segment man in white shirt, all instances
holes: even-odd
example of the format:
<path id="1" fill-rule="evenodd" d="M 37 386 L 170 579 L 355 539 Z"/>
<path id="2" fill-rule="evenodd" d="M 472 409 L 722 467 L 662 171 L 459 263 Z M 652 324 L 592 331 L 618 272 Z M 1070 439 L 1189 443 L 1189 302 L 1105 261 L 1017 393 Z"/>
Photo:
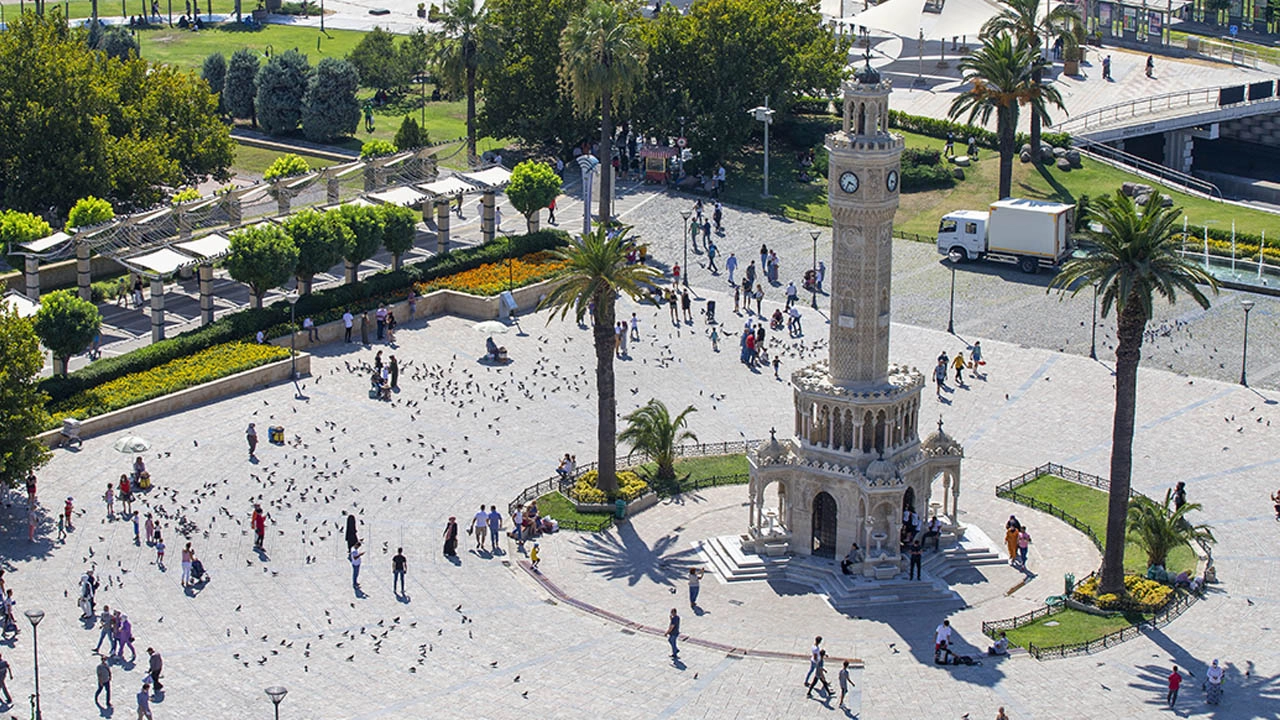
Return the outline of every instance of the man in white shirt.
<path id="1" fill-rule="evenodd" d="M 798 291 L 793 281 L 789 283 L 785 292 L 786 298 L 786 308 L 789 309 L 795 304 L 798 298 Z"/>
<path id="2" fill-rule="evenodd" d="M 318 332 L 315 327 L 312 317 L 305 317 L 302 325 L 303 329 L 307 331 L 308 340 L 313 342 L 319 340 Z"/>
<path id="3" fill-rule="evenodd" d="M 352 343 L 352 334 L 354 317 L 350 311 L 345 311 L 342 316 L 342 320 L 344 325 L 344 343 Z"/>
<path id="4" fill-rule="evenodd" d="M 474 517 L 473 524 L 473 530 L 476 540 L 476 549 L 483 551 L 486 549 L 488 514 L 482 503 L 479 510 Z"/>
<path id="5" fill-rule="evenodd" d="M 351 549 L 349 557 L 352 567 L 353 587 L 359 588 L 358 578 L 361 564 L 361 559 L 364 553 L 360 549 L 362 544 L 357 541 Z"/>
<path id="6" fill-rule="evenodd" d="M 814 641 L 814 645 L 811 649 L 810 668 L 803 683 L 807 687 L 813 674 L 817 671 L 818 665 L 821 658 L 821 643 L 823 639 L 821 636 L 817 636 Z"/>
<path id="7" fill-rule="evenodd" d="M 935 630 L 935 661 L 936 663 L 943 652 L 949 653 L 948 647 L 952 632 L 949 620 L 944 620 Z"/>

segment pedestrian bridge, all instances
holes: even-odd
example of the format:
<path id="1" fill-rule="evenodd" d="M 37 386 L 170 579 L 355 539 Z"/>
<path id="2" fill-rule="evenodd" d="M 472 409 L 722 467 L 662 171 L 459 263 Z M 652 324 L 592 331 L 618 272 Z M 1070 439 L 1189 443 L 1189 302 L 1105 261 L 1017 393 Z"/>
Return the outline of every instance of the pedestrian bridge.
<path id="1" fill-rule="evenodd" d="M 1181 91 L 1123 102 L 1089 111 L 1069 118 L 1053 126 L 1052 131 L 1069 132 L 1072 136 L 1085 138 L 1096 143 L 1109 143 L 1135 137 L 1204 127 L 1230 120 L 1280 113 L 1280 89 L 1273 79 L 1258 82 Z"/>

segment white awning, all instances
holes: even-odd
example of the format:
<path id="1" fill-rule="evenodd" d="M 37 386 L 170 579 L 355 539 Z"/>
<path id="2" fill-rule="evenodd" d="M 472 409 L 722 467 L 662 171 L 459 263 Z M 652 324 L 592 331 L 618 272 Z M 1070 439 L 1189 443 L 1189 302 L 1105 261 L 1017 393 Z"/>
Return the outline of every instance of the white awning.
<path id="1" fill-rule="evenodd" d="M 418 185 L 417 188 L 427 194 L 431 199 L 450 198 L 478 189 L 476 186 L 456 176 L 449 176 L 432 182 Z"/>
<path id="2" fill-rule="evenodd" d="M 374 193 L 369 193 L 365 197 L 376 202 L 387 204 L 391 204 L 409 207 L 419 205 L 426 196 L 414 188 L 406 186 L 402 186 Z"/>
<path id="3" fill-rule="evenodd" d="M 989 19 L 1000 13 L 1001 7 L 991 0 L 946 0 L 941 13 L 924 12 L 925 0 L 886 0 L 886 2 L 844 19 L 845 21 L 906 38 L 918 38 L 922 30 L 926 40 L 939 40 L 962 36 L 976 36 Z"/>
<path id="4" fill-rule="evenodd" d="M 27 243 L 17 245 L 28 252 L 18 254 L 26 254 L 39 255 L 44 254 L 56 249 L 60 249 L 73 238 L 72 236 L 64 232 L 59 231 L 49 236 Z"/>
<path id="5" fill-rule="evenodd" d="M 152 252 L 123 259 L 119 261 L 126 266 L 153 277 L 169 276 L 182 268 L 198 264 L 196 259 L 168 248 L 163 248 Z"/>
<path id="6" fill-rule="evenodd" d="M 511 172 L 502 166 L 494 166 L 483 170 L 460 174 L 460 177 L 482 187 L 500 189 L 504 187 L 510 182 Z"/>
<path id="7" fill-rule="evenodd" d="M 3 302 L 16 311 L 19 317 L 30 317 L 35 315 L 40 306 L 39 302 L 31 300 L 23 294 L 17 291 L 8 291 L 3 296 Z"/>
<path id="8" fill-rule="evenodd" d="M 202 261 L 214 261 L 225 257 L 229 251 L 229 240 L 225 237 L 215 233 L 193 240 L 174 244 L 173 247 Z"/>

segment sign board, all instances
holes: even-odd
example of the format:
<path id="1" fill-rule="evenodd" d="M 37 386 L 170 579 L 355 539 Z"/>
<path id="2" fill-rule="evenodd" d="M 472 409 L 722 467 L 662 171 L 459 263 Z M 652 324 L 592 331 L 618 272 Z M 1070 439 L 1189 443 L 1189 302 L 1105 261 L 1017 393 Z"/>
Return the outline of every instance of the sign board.
<path id="1" fill-rule="evenodd" d="M 1233 24 L 1229 26 L 1229 32 L 1232 37 L 1238 36 L 1239 28 L 1238 26 Z"/>
<path id="2" fill-rule="evenodd" d="M 1160 36 L 1162 33 L 1162 14 L 1154 11 L 1149 13 L 1148 18 L 1148 31 L 1150 36 Z"/>

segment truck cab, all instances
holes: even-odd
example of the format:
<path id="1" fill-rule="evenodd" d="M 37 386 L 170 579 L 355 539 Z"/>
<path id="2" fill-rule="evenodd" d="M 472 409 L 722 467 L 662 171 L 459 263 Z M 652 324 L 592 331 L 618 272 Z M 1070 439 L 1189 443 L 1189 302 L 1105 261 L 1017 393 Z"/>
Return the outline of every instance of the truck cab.
<path id="1" fill-rule="evenodd" d="M 987 244 L 986 240 L 989 212 L 969 210 L 959 210 L 946 215 L 941 219 L 937 236 L 937 250 L 939 254 L 951 256 L 958 262 L 980 258 L 986 252 Z"/>

